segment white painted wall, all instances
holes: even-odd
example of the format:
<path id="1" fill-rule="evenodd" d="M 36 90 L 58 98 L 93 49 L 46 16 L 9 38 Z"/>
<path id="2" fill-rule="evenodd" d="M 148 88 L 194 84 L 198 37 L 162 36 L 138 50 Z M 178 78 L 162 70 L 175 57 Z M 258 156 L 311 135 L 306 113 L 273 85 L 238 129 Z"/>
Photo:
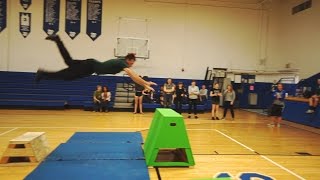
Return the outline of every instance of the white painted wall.
<path id="1" fill-rule="evenodd" d="M 75 40 L 71 40 L 64 31 L 65 0 L 61 0 L 60 25 L 59 33 L 74 58 L 78 59 L 95 58 L 102 61 L 112 58 L 118 32 L 118 17 L 143 18 L 150 19 L 149 28 L 151 59 L 138 61 L 134 69 L 139 73 L 155 77 L 191 78 L 203 79 L 206 67 L 223 67 L 239 69 L 256 69 L 261 55 L 260 50 L 261 42 L 261 11 L 255 9 L 257 5 L 244 5 L 240 8 L 236 8 L 231 4 L 217 4 L 229 7 L 219 7 L 211 1 L 198 0 L 199 4 L 208 4 L 206 5 L 190 5 L 149 2 L 142 0 L 105 0 L 103 8 L 103 23 L 102 35 L 94 43 L 85 33 L 86 1 L 83 0 L 82 11 L 82 32 Z M 32 32 L 27 38 L 23 38 L 18 29 L 19 21 L 19 12 L 24 11 L 17 0 L 9 0 L 9 27 L 0 34 L 1 55 L 0 64 L 0 70 L 35 72 L 40 67 L 52 70 L 57 70 L 65 67 L 54 43 L 43 40 L 46 36 L 42 29 L 43 1 L 35 0 L 28 10 L 32 15 Z M 180 68 L 186 69 L 183 73 Z"/>
<path id="2" fill-rule="evenodd" d="M 286 63 L 292 63 L 292 68 L 296 68 L 300 69 L 300 78 L 305 78 L 320 72 L 320 51 L 318 50 L 320 46 L 320 24 L 318 23 L 320 18 L 320 1 L 317 0 L 313 0 L 312 8 L 303 11 L 294 15 L 291 15 L 291 9 L 302 2 L 305 2 L 302 0 L 281 0 L 273 1 L 272 10 L 270 17 L 270 29 L 268 66 L 269 68 L 276 67 L 284 68 Z"/>

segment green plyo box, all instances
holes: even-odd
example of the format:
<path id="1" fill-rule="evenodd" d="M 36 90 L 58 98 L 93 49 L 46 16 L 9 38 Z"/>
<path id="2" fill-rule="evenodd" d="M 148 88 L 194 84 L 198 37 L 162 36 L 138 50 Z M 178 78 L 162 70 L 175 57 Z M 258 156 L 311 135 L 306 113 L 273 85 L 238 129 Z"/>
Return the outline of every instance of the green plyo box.
<path id="1" fill-rule="evenodd" d="M 150 166 L 160 167 L 164 166 L 168 167 L 183 166 L 191 166 L 195 165 L 194 159 L 192 153 L 183 117 L 179 114 L 171 109 L 157 108 L 154 114 L 153 120 L 150 127 L 144 146 L 144 151 L 147 165 Z"/>

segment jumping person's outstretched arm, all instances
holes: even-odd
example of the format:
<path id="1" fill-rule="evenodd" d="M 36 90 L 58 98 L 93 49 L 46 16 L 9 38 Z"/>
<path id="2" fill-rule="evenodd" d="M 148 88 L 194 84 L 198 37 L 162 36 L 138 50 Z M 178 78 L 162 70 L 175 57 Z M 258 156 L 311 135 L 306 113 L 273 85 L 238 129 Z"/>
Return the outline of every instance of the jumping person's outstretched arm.
<path id="1" fill-rule="evenodd" d="M 142 79 L 142 78 L 129 68 L 124 68 L 124 70 L 129 76 L 133 81 L 142 86 L 146 88 L 147 89 L 149 89 L 153 91 L 155 90 L 150 86 L 154 85 L 158 85 L 156 83 L 149 81 L 151 82 L 148 82 Z"/>

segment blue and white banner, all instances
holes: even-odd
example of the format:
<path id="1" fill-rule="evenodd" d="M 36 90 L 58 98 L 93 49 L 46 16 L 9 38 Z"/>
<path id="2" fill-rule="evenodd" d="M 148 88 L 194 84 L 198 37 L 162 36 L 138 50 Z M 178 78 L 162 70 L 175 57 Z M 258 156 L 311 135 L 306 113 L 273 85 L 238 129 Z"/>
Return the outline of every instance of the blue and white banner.
<path id="1" fill-rule="evenodd" d="M 28 13 L 20 12 L 20 17 L 19 15 L 20 19 L 19 23 L 20 25 L 20 32 L 25 39 L 30 33 L 31 31 L 31 13 Z"/>
<path id="2" fill-rule="evenodd" d="M 93 41 L 98 38 L 101 34 L 102 15 L 102 0 L 87 0 L 87 27 L 86 32 L 87 34 Z"/>
<path id="3" fill-rule="evenodd" d="M 73 39 L 80 33 L 81 21 L 81 0 L 66 0 L 66 8 L 65 27 L 65 31 L 69 36 L 72 40 Z"/>
<path id="4" fill-rule="evenodd" d="M 6 28 L 7 24 L 7 0 L 0 0 L 0 33 Z"/>
<path id="5" fill-rule="evenodd" d="M 44 12 L 43 25 L 43 29 L 47 34 L 48 35 L 56 34 L 59 30 L 59 24 L 60 4 L 60 0 L 44 0 Z"/>
<path id="6" fill-rule="evenodd" d="M 25 10 L 27 10 L 32 3 L 32 0 L 20 0 L 20 3 L 24 9 Z"/>

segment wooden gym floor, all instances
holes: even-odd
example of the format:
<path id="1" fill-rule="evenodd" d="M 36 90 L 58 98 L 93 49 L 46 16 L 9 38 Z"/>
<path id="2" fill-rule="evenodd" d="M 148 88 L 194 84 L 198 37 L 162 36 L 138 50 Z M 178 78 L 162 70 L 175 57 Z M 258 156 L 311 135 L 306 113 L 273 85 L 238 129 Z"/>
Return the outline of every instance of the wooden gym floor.
<path id="1" fill-rule="evenodd" d="M 308 128 L 284 121 L 280 128 L 273 128 L 267 127 L 268 117 L 240 110 L 236 110 L 236 121 L 231 121 L 228 119 L 224 121 L 211 121 L 209 113 L 200 114 L 200 119 L 185 119 L 190 140 L 196 164 L 194 167 L 186 168 L 160 168 L 160 174 L 163 180 L 180 180 L 210 178 L 221 172 L 227 172 L 234 176 L 242 172 L 255 172 L 273 177 L 275 179 L 284 180 L 305 179 L 316 180 L 320 179 L 320 132 L 318 129 Z M 47 139 L 51 150 L 54 150 L 60 143 L 64 143 L 74 132 L 92 132 L 141 131 L 145 139 L 154 113 L 137 114 L 137 115 L 127 112 L 120 112 L 98 113 L 79 110 L 0 110 L 0 155 L 4 152 L 10 140 L 26 132 L 35 131 L 42 131 L 46 132 Z M 0 164 L 0 180 L 9 180 L 22 179 L 35 168 L 38 164 L 23 163 L 19 164 Z M 155 169 L 150 167 L 149 170 L 151 179 L 158 179 Z M 311 155 L 300 155 L 296 152 L 305 152 Z"/>

